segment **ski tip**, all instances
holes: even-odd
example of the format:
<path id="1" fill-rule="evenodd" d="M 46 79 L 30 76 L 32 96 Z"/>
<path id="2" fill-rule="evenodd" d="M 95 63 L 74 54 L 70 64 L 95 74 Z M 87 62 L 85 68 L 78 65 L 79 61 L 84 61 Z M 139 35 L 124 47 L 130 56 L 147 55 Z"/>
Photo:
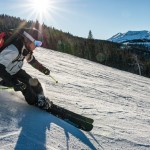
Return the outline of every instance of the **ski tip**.
<path id="1" fill-rule="evenodd" d="M 93 129 L 93 125 L 91 124 L 90 126 L 85 128 L 83 127 L 81 127 L 81 130 L 88 132 L 89 132 Z"/>

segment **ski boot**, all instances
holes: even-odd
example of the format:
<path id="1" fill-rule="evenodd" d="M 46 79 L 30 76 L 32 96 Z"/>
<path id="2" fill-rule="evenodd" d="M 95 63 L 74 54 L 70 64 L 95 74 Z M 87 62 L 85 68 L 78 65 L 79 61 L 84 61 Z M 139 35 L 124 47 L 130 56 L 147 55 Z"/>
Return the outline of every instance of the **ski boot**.
<path id="1" fill-rule="evenodd" d="M 51 102 L 53 101 L 51 101 L 43 95 L 38 95 L 38 99 L 37 106 L 42 109 L 47 110 L 49 110 L 51 107 L 53 103 Z"/>

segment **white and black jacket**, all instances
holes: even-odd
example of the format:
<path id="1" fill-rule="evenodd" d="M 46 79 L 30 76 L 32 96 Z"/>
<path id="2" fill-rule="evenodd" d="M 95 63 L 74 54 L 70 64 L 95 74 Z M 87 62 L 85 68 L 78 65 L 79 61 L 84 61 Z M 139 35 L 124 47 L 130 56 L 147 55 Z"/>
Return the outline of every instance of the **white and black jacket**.
<path id="1" fill-rule="evenodd" d="M 42 72 L 43 72 L 44 69 L 46 69 L 43 65 L 36 60 L 32 53 L 30 53 L 25 56 L 22 54 L 25 47 L 22 45 L 18 50 L 18 47 L 15 46 L 17 45 L 11 44 L 9 46 L 5 48 L 1 53 L 0 51 L 0 77 L 4 79 L 4 80 L 8 80 L 10 83 L 12 79 L 11 79 L 13 75 L 17 74 L 17 72 L 21 69 L 22 69 L 24 59 L 35 68 Z"/>

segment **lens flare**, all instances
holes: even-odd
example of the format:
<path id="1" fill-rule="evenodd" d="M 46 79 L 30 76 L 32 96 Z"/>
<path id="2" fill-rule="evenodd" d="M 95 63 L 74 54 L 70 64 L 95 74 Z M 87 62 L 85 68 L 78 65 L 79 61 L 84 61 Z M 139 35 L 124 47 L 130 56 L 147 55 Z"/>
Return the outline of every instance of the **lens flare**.
<path id="1" fill-rule="evenodd" d="M 52 17 L 52 12 L 53 14 L 56 10 L 54 9 L 58 7 L 56 7 L 56 2 L 53 0 L 28 0 L 28 3 L 25 5 L 28 7 L 28 11 L 29 9 L 31 13 L 28 15 L 33 16 L 35 17 L 33 18 L 36 18 L 40 23 L 45 22 L 45 20 L 53 18 Z"/>
<path id="2" fill-rule="evenodd" d="M 68 9 L 69 2 L 71 1 L 67 0 L 26 0 L 21 3 L 22 4 L 18 4 L 13 8 L 18 8 L 18 7 L 23 10 L 21 12 L 20 10 L 20 15 L 24 16 L 29 20 L 37 21 L 41 24 L 49 24 L 53 25 L 53 24 L 57 25 L 57 23 L 61 20 L 65 20 L 65 15 L 61 15 L 64 14 L 69 14 L 73 13 Z M 40 27 L 39 25 L 38 30 L 41 31 L 41 26 Z M 25 24 L 21 25 L 22 26 Z M 32 24 L 32 21 L 31 22 Z"/>

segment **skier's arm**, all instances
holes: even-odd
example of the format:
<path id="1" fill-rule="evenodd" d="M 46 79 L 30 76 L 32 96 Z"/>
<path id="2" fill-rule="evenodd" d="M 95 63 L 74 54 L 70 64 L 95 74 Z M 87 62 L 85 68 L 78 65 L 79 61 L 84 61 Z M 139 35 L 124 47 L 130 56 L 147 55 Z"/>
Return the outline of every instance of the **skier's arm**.
<path id="1" fill-rule="evenodd" d="M 15 45 L 12 44 L 10 45 L 1 52 L 0 57 L 0 76 L 4 81 L 8 82 L 10 86 L 14 87 L 14 90 L 17 91 L 21 91 L 25 89 L 25 84 L 21 82 L 18 82 L 17 78 L 13 75 L 11 75 L 11 70 L 9 73 L 6 68 L 8 67 L 10 63 L 11 63 L 17 58 L 19 54 L 18 50 L 15 46 Z"/>
<path id="2" fill-rule="evenodd" d="M 0 64 L 4 65 L 7 69 L 7 66 L 11 63 L 17 58 L 19 54 L 18 50 L 15 46 L 11 44 L 12 45 L 10 45 L 6 48 L 0 53 Z"/>
<path id="3" fill-rule="evenodd" d="M 1 64 L 0 65 L 0 76 L 3 80 L 8 82 L 14 89 L 16 91 L 22 91 L 26 89 L 26 85 L 24 83 L 16 81 L 18 80 L 12 76 L 5 70 L 5 66 Z"/>
<path id="4" fill-rule="evenodd" d="M 1 64 L 0 65 L 0 77 L 5 80 L 9 82 L 12 86 L 14 85 L 13 81 L 13 77 L 5 70 L 5 66 Z"/>
<path id="5" fill-rule="evenodd" d="M 27 62 L 36 69 L 45 74 L 45 75 L 49 75 L 50 74 L 50 70 L 42 65 L 42 64 L 37 61 L 33 55 L 32 54 L 32 59 L 29 59 L 31 60 Z"/>
<path id="6" fill-rule="evenodd" d="M 18 82 L 18 81 L 15 77 L 11 75 L 5 70 L 5 66 L 1 64 L 0 65 L 0 77 L 5 81 L 9 82 L 9 83 L 13 88 L 14 86 L 14 90 L 17 91 L 21 91 L 25 89 L 26 89 L 26 85 L 24 83 L 20 82 Z"/>

